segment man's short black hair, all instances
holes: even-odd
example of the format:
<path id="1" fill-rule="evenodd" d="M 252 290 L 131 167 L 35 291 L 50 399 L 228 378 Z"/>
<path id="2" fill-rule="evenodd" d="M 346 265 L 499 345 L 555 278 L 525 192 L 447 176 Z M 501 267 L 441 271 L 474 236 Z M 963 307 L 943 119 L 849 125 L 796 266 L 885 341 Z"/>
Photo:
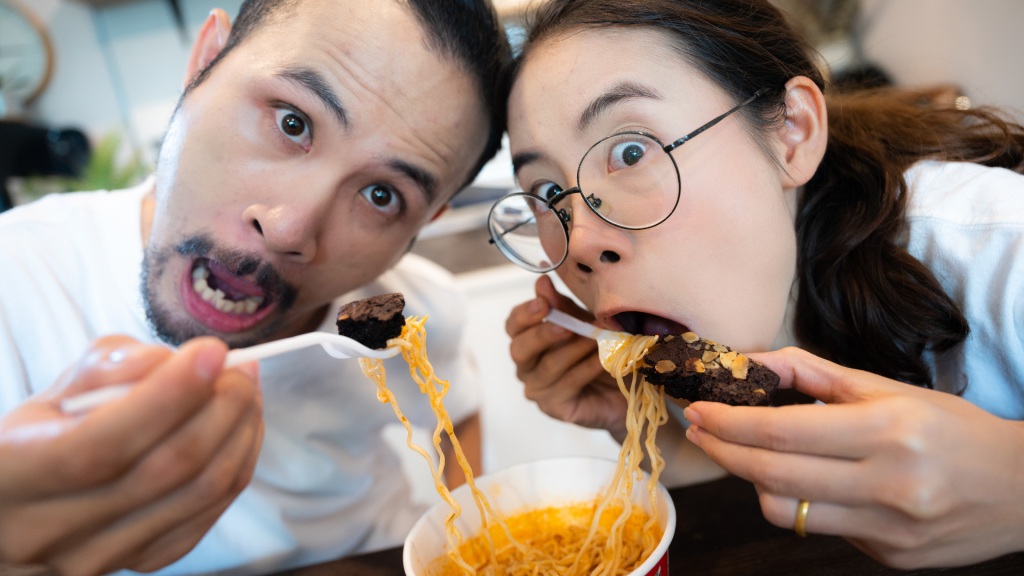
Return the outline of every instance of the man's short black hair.
<path id="1" fill-rule="evenodd" d="M 443 57 L 453 61 L 477 80 L 489 119 L 489 130 L 486 145 L 463 187 L 471 183 L 487 161 L 494 157 L 501 146 L 501 139 L 506 127 L 506 112 L 512 52 L 502 26 L 490 0 L 398 0 L 410 7 L 425 31 L 429 46 Z M 182 98 L 207 78 L 216 64 L 253 32 L 283 12 L 295 9 L 302 0 L 245 0 L 240 8 L 224 48 L 185 88 Z"/>

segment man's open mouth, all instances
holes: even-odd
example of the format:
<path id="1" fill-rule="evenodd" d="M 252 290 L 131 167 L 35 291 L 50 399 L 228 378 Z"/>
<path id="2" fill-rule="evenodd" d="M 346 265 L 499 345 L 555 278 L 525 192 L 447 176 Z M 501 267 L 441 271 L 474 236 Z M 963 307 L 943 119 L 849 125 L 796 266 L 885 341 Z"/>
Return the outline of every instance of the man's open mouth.
<path id="1" fill-rule="evenodd" d="M 680 334 L 690 331 L 688 327 L 677 322 L 651 313 L 636 311 L 624 311 L 611 316 L 612 321 L 618 324 L 621 330 L 633 334 L 665 336 L 669 334 Z"/>
<path id="2" fill-rule="evenodd" d="M 183 276 L 181 285 L 182 299 L 187 312 L 195 319 L 209 328 L 219 332 L 235 332 L 250 328 L 266 316 L 276 306 L 275 298 L 256 283 L 248 278 L 236 275 L 233 271 L 215 260 L 207 258 L 196 258 Z"/>

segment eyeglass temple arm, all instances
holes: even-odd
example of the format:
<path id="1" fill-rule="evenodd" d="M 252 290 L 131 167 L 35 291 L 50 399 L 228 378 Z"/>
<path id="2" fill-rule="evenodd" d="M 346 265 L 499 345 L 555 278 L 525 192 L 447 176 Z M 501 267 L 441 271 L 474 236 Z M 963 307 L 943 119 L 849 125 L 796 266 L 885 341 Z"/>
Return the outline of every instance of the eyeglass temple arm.
<path id="1" fill-rule="evenodd" d="M 717 117 L 683 137 L 663 147 L 665 152 L 670 152 L 701 133 L 714 126 L 728 116 L 752 102 L 768 89 L 762 89 L 755 93 L 749 98 L 721 115 Z"/>

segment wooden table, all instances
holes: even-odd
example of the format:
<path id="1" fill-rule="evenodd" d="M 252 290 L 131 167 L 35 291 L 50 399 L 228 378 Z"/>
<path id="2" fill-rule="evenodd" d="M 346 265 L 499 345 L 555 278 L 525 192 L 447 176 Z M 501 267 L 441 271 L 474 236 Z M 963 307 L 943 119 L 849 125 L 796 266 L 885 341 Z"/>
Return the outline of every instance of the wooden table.
<path id="1" fill-rule="evenodd" d="M 778 528 L 768 523 L 762 516 L 755 490 L 750 483 L 734 477 L 670 491 L 677 510 L 677 530 L 670 548 L 670 575 L 812 575 L 819 576 L 842 575 L 922 575 L 926 574 L 991 576 L 1024 574 L 1024 553 L 1013 554 L 968 567 L 939 570 L 900 571 L 888 568 L 867 557 L 841 538 L 811 535 L 801 539 L 791 531 Z M 281 573 L 275 576 L 399 576 L 403 574 L 402 549 L 397 547 L 369 554 L 347 558 Z"/>

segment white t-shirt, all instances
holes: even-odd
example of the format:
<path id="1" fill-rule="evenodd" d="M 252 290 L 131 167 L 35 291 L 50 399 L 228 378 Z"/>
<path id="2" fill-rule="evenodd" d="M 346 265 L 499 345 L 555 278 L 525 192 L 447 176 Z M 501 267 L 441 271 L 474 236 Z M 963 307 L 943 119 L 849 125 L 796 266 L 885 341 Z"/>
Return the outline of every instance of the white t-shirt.
<path id="1" fill-rule="evenodd" d="M 941 354 L 925 353 L 937 390 L 954 393 L 962 391 L 965 399 L 999 417 L 1016 420 L 1024 420 L 1024 176 L 1009 170 L 985 167 L 977 164 L 927 161 L 918 163 L 904 174 L 908 186 L 907 223 L 900 244 L 933 272 L 945 291 L 961 308 L 970 325 L 970 334 L 964 342 Z M 795 301 L 791 300 L 785 328 L 772 347 L 799 346 L 793 337 L 792 323 Z"/>
<path id="2" fill-rule="evenodd" d="M 168 575 L 224 571 L 252 573 L 282 569 L 399 544 L 422 511 L 410 503 L 408 486 L 395 454 L 383 443 L 382 427 L 397 420 L 389 405 L 377 402 L 374 385 L 361 374 L 357 362 L 332 359 L 316 347 L 262 361 L 261 370 L 266 432 L 254 479 L 193 551 L 159 573 Z M 147 343 L 158 343 L 147 322 L 141 301 L 140 275 L 143 252 L 140 229 L 141 199 L 152 186 L 152 179 L 137 188 L 116 192 L 93 192 L 53 196 L 0 215 L 0 415 L 6 414 L 29 396 L 51 385 L 64 369 L 80 357 L 94 338 L 119 332 Z M 374 283 L 338 298 L 319 330 L 337 333 L 332 312 L 342 303 L 380 293 L 403 292 L 407 301 L 406 314 L 428 315 L 428 351 L 437 373 L 452 382 L 444 403 L 456 423 L 476 411 L 478 402 L 477 373 L 473 359 L 461 342 L 463 298 L 449 273 L 422 258 L 409 254 Z M 395 392 L 404 412 L 414 424 L 434 428 L 434 416 L 400 357 L 386 361 L 389 387 Z"/>

